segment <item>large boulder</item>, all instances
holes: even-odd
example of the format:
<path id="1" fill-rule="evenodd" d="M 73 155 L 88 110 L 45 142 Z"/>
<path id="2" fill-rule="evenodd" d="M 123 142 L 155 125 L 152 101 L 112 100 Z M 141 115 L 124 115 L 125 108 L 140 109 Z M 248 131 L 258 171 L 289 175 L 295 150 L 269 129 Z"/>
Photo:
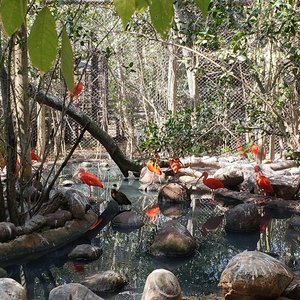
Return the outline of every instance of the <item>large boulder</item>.
<path id="1" fill-rule="evenodd" d="M 151 246 L 150 247 L 150 251 L 153 256 L 162 257 L 187 257 L 191 255 L 196 251 L 197 245 L 195 240 L 188 230 L 176 220 L 170 220 L 162 225 L 162 227 L 157 234 Z"/>
<path id="2" fill-rule="evenodd" d="M 64 226 L 66 222 L 72 219 L 72 214 L 70 211 L 64 210 L 60 210 L 54 213 L 48 214 L 45 216 L 46 220 L 46 225 L 50 228 L 56 228 Z"/>
<path id="3" fill-rule="evenodd" d="M 76 260 L 95 260 L 99 258 L 102 255 L 103 251 L 101 248 L 87 244 L 82 244 L 77 246 L 68 254 L 69 259 L 70 258 Z"/>
<path id="4" fill-rule="evenodd" d="M 158 175 L 152 172 L 145 166 L 141 171 L 140 174 L 139 181 L 143 184 L 163 183 L 165 182 L 165 174 L 163 173 L 160 175 Z"/>
<path id="5" fill-rule="evenodd" d="M 112 222 L 112 228 L 117 231 L 124 232 L 130 232 L 137 229 L 141 228 L 144 224 L 142 217 L 134 211 L 124 211 L 119 214 L 113 218 Z"/>
<path id="6" fill-rule="evenodd" d="M 100 297 L 94 293 L 86 287 L 78 283 L 70 283 L 68 284 L 62 285 L 55 288 L 51 290 L 49 296 L 49 300 L 70 300 L 68 299 L 77 300 L 102 300 L 104 299 Z"/>
<path id="7" fill-rule="evenodd" d="M 177 183 L 168 183 L 161 188 L 158 195 L 158 204 L 163 215 L 174 218 L 175 217 L 179 217 L 185 214 L 189 211 L 190 207 L 191 199 L 191 193 L 189 189 L 185 185 Z"/>
<path id="8" fill-rule="evenodd" d="M 214 177 L 220 179 L 224 184 L 226 188 L 234 188 L 236 187 L 244 181 L 244 176 L 243 172 L 241 168 L 237 166 L 226 166 L 228 167 L 221 168 L 215 172 Z"/>
<path id="9" fill-rule="evenodd" d="M 24 287 L 16 281 L 14 279 L 8 278 L 1 278 L 0 281 L 0 299 L 3 300 L 26 300 L 26 292 Z"/>
<path id="10" fill-rule="evenodd" d="M 164 300 L 178 300 L 182 299 L 181 288 L 179 283 L 175 275 L 171 272 L 167 270 L 163 269 L 157 269 L 148 275 L 143 291 L 142 300 L 151 300 L 155 299 Z"/>
<path id="11" fill-rule="evenodd" d="M 81 192 L 77 190 L 73 189 L 68 189 L 65 193 L 65 197 L 67 201 L 67 210 L 69 210 L 72 214 L 74 218 L 78 219 L 82 219 L 85 217 L 87 206 L 89 206 L 90 205 L 88 200 L 86 196 Z"/>
<path id="12" fill-rule="evenodd" d="M 259 213 L 256 205 L 251 203 L 243 203 L 245 204 L 240 204 L 229 210 L 225 212 L 225 230 L 231 232 L 249 232 L 259 230 L 260 223 L 261 217 Z"/>
<path id="13" fill-rule="evenodd" d="M 112 293 L 118 291 L 124 287 L 127 283 L 127 279 L 120 273 L 115 271 L 109 270 L 107 271 L 101 272 L 85 278 L 82 284 L 87 287 L 93 291 L 98 293 L 100 292 L 105 293 Z"/>
<path id="14" fill-rule="evenodd" d="M 226 300 L 251 300 L 269 298 L 275 298 L 280 296 L 293 279 L 293 273 L 283 263 L 267 254 L 257 251 L 244 251 L 231 259 L 221 275 L 219 285 L 222 289 Z"/>

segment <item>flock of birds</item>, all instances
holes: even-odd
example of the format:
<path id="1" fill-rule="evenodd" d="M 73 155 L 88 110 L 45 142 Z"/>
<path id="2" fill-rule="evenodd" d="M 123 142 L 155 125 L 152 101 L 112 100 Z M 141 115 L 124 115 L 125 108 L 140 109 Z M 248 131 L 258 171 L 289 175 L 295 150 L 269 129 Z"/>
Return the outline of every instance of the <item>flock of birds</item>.
<path id="1" fill-rule="evenodd" d="M 274 190 L 269 180 L 263 173 L 259 165 L 254 166 L 254 171 L 256 175 L 256 182 L 259 189 L 262 194 L 266 195 L 274 195 Z M 94 174 L 86 171 L 84 168 L 80 168 L 74 176 L 76 176 L 85 184 L 89 186 L 89 195 L 91 198 L 91 187 L 94 186 L 104 188 L 102 181 Z M 212 194 L 212 199 L 214 202 L 215 193 L 216 189 L 225 188 L 224 183 L 219 178 L 208 177 L 208 172 L 205 170 L 196 182 L 196 186 L 200 179 L 202 179 L 203 184 L 211 190 Z M 111 197 L 120 205 L 131 205 L 131 202 L 125 194 L 117 190 L 117 186 L 115 184 L 111 190 Z M 156 160 L 149 160 L 146 164 L 147 169 L 154 174 L 161 175 L 162 171 Z M 169 167 L 173 172 L 175 174 L 179 172 L 179 170 L 183 165 L 180 160 L 177 158 L 169 161 Z"/>

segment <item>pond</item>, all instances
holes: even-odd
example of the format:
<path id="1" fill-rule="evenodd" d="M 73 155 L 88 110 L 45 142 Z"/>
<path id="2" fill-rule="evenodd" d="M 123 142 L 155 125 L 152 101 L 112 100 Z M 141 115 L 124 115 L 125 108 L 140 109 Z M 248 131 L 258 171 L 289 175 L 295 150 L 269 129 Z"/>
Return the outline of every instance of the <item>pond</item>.
<path id="1" fill-rule="evenodd" d="M 165 268 L 174 273 L 178 279 L 185 296 L 197 296 L 220 292 L 217 286 L 221 273 L 231 258 L 244 250 L 258 250 L 270 253 L 290 266 L 294 273 L 300 275 L 300 243 L 297 239 L 297 234 L 288 229 L 289 216 L 275 215 L 264 232 L 260 232 L 245 234 L 230 234 L 226 233 L 222 222 L 214 226 L 213 230 L 204 235 L 201 229 L 207 220 L 223 213 L 209 204 L 209 199 L 198 200 L 194 210 L 178 219 L 183 225 L 187 226 L 195 238 L 199 246 L 195 256 L 181 260 L 159 260 L 152 257 L 148 252 L 150 244 L 161 224 L 170 219 L 160 214 L 156 222 L 149 220 L 145 215 L 145 207 L 157 201 L 157 193 L 146 193 L 139 190 L 140 184 L 133 176 L 127 180 L 123 180 L 122 176 L 116 167 L 112 165 L 107 166 L 95 163 L 86 166 L 87 170 L 99 175 L 103 182 L 105 189 L 93 188 L 93 196 L 106 200 L 100 206 L 100 211 L 104 210 L 107 201 L 112 201 L 110 197 L 110 189 L 115 182 L 132 202 L 132 209 L 139 213 L 144 215 L 145 225 L 140 229 L 125 233 L 114 231 L 110 225 L 101 230 L 86 236 L 74 243 L 38 259 L 24 264 L 6 268 L 10 276 L 26 286 L 28 296 L 28 300 L 47 299 L 51 289 L 59 285 L 72 282 L 80 282 L 86 277 L 100 271 L 115 270 L 124 274 L 130 282 L 121 293 L 113 295 L 100 295 L 105 299 L 140 299 L 147 276 L 156 268 Z M 86 263 L 75 263 L 68 259 L 67 255 L 74 246 L 83 243 L 90 243 L 103 249 L 103 254 L 98 260 Z M 78 165 L 70 165 L 65 168 L 61 177 L 61 181 L 69 177 L 76 169 Z M 83 184 L 79 183 L 72 186 L 88 195 L 88 187 Z"/>

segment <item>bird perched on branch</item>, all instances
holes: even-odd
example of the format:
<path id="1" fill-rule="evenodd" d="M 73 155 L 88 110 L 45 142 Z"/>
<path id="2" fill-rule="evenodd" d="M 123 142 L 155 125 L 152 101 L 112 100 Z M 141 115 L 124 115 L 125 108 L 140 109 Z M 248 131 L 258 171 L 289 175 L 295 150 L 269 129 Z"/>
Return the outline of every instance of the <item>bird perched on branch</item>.
<path id="1" fill-rule="evenodd" d="M 97 186 L 103 189 L 104 187 L 101 181 L 97 176 L 92 173 L 88 172 L 83 168 L 79 168 L 78 173 L 77 171 L 74 175 L 75 178 L 77 176 L 81 181 L 89 186 L 89 191 L 90 191 L 89 195 L 91 198 L 91 186 Z"/>
<path id="2" fill-rule="evenodd" d="M 121 192 L 116 189 L 117 187 L 117 185 L 115 184 L 113 184 L 113 188 L 111 190 L 111 197 L 120 205 L 129 205 L 133 204 L 131 202 L 124 193 Z"/>
<path id="3" fill-rule="evenodd" d="M 275 195 L 273 187 L 270 182 L 268 178 L 265 176 L 264 176 L 260 167 L 261 166 L 256 165 L 254 168 L 254 170 L 256 174 L 256 182 L 260 190 L 264 192 L 265 195 Z"/>

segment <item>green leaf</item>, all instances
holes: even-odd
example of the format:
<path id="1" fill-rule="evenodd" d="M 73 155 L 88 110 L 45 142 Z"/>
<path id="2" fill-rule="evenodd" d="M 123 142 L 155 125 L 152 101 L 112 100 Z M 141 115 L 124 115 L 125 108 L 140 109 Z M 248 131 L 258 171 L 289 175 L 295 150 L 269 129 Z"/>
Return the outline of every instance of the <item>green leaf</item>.
<path id="1" fill-rule="evenodd" d="M 166 38 L 169 31 L 172 25 L 174 13 L 173 1 L 169 0 L 151 0 L 150 3 L 150 14 L 152 23 L 157 32 L 163 37 L 161 38 Z"/>
<path id="2" fill-rule="evenodd" d="M 147 8 L 149 5 L 148 0 L 135 0 L 135 6 L 137 11 L 144 12 Z"/>
<path id="3" fill-rule="evenodd" d="M 207 15 L 209 5 L 211 1 L 212 0 L 194 0 L 196 4 L 199 8 L 203 16 L 206 17 Z"/>
<path id="4" fill-rule="evenodd" d="M 29 55 L 31 59 L 33 65 L 41 71 L 45 72 L 49 71 L 53 63 L 56 58 L 58 45 L 58 38 L 57 34 L 55 21 L 48 7 L 44 7 L 39 13 L 35 20 L 31 29 L 30 34 L 28 38 L 28 47 Z"/>
<path id="5" fill-rule="evenodd" d="M 71 44 L 65 28 L 63 28 L 62 35 L 62 41 L 61 62 L 61 70 L 66 83 L 67 87 L 70 92 L 73 92 L 74 84 L 74 63 L 73 52 Z"/>
<path id="6" fill-rule="evenodd" d="M 5 33 L 9 36 L 10 36 L 15 33 L 18 29 L 20 29 L 25 19 L 25 17 L 27 6 L 27 0 L 2 0 L 0 6 L 0 14 L 3 28 L 4 28 Z"/>
<path id="7" fill-rule="evenodd" d="M 125 29 L 131 17 L 135 11 L 136 7 L 135 2 L 135 0 L 115 0 L 113 1 L 118 15 L 119 15 L 122 21 L 123 25 L 123 26 Z"/>

